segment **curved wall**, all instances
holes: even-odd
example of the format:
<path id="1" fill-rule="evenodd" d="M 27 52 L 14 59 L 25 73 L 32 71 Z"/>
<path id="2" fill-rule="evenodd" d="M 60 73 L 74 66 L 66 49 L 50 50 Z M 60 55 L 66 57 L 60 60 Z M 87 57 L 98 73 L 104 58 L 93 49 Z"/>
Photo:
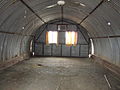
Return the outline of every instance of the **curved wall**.
<path id="1" fill-rule="evenodd" d="M 2 62 L 9 59 L 29 52 L 28 47 L 29 49 L 28 43 L 30 42 L 28 42 L 34 35 L 35 30 L 43 24 L 51 20 L 58 19 L 56 18 L 61 18 L 61 10 L 60 6 L 55 7 L 50 9 L 45 9 L 46 6 L 53 4 L 57 2 L 57 0 L 51 0 L 53 1 L 45 0 L 1 0 L 0 3 L 0 54 L 0 61 Z M 74 21 L 77 23 L 82 25 L 89 33 L 91 38 L 93 38 L 94 43 L 95 47 L 95 55 L 100 57 L 118 66 L 120 66 L 120 21 L 120 0 L 109 0 L 111 1 L 103 0 L 75 0 L 75 1 L 79 1 L 85 4 L 87 6 L 83 7 L 79 6 L 78 7 L 70 6 L 67 4 L 63 7 L 65 7 L 63 11 L 64 12 L 63 17 Z M 34 14 L 30 9 L 31 8 L 26 7 L 24 3 L 20 2 L 23 1 L 34 10 L 37 14 L 37 15 L 41 17 L 43 21 Z M 106 23 L 110 22 L 111 24 L 110 26 Z M 70 2 L 75 2 L 73 0 Z"/>

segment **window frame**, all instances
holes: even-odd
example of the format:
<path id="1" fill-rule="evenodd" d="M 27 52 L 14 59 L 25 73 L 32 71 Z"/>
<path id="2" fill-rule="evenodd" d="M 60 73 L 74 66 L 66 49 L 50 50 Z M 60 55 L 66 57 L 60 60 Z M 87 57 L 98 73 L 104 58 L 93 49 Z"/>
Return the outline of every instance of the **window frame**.
<path id="1" fill-rule="evenodd" d="M 46 34 L 46 43 L 47 45 L 54 44 L 58 44 L 58 31 L 47 31 Z M 52 43 L 49 43 L 49 32 L 53 32 L 51 33 L 56 32 L 57 32 L 56 36 L 57 34 L 57 40 L 56 38 L 57 42 L 53 43 L 55 42 Z M 54 38 L 54 35 L 53 36 Z"/>
<path id="2" fill-rule="evenodd" d="M 78 43 L 78 32 L 76 31 L 66 31 L 65 34 L 65 45 L 70 46 L 76 46 Z M 70 33 L 74 32 L 75 34 L 74 45 L 73 43 L 67 44 L 67 40 L 66 42 L 67 38 L 66 33 L 69 32 L 69 33 L 72 32 Z M 70 39 L 72 39 L 71 37 L 73 36 L 71 36 Z M 76 35 L 77 33 L 77 37 Z M 69 40 L 71 41 L 73 40 Z"/>

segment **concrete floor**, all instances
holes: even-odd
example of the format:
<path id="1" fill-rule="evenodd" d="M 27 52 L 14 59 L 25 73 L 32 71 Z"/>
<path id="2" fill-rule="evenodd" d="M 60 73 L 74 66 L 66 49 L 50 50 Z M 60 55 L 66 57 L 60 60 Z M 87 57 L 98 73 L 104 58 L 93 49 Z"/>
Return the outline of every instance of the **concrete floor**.
<path id="1" fill-rule="evenodd" d="M 120 79 L 113 74 L 103 68 L 97 64 L 93 62 L 89 59 L 84 58 L 78 59 L 80 58 L 62 58 L 48 57 L 46 58 L 32 58 L 29 60 L 21 62 L 7 69 L 0 71 L 0 90 L 116 90 L 120 90 Z M 111 86 L 111 89 L 110 88 L 104 76 L 106 75 L 109 82 Z"/>

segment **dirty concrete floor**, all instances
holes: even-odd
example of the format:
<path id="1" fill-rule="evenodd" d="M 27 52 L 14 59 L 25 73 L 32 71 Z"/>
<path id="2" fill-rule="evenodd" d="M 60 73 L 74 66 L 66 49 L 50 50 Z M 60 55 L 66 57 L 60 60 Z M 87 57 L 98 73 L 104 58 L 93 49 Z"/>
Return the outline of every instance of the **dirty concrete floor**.
<path id="1" fill-rule="evenodd" d="M 45 58 L 32 58 L 29 60 L 24 61 L 17 64 L 7 69 L 3 70 L 0 71 L 0 90 L 120 90 L 120 81 L 118 77 L 106 70 L 104 68 L 87 58 L 59 58 L 51 57 L 47 57 Z M 109 86 L 106 80 L 105 79 L 105 74 L 106 76 L 108 81 L 109 81 L 111 88 Z"/>

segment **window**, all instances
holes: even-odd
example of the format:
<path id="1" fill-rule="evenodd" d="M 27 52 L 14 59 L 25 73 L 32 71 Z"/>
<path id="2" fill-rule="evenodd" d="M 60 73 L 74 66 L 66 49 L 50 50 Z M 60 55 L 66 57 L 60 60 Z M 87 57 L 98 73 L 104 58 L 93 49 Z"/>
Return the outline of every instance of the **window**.
<path id="1" fill-rule="evenodd" d="M 77 43 L 77 39 L 78 35 L 77 32 L 71 31 L 67 32 L 66 33 L 66 45 L 76 45 Z"/>
<path id="2" fill-rule="evenodd" d="M 66 31 L 67 27 L 67 25 L 65 24 L 58 24 L 57 27 L 58 31 Z"/>
<path id="3" fill-rule="evenodd" d="M 58 32 L 56 31 L 48 31 L 46 34 L 46 43 L 49 44 L 57 44 L 58 42 Z"/>

